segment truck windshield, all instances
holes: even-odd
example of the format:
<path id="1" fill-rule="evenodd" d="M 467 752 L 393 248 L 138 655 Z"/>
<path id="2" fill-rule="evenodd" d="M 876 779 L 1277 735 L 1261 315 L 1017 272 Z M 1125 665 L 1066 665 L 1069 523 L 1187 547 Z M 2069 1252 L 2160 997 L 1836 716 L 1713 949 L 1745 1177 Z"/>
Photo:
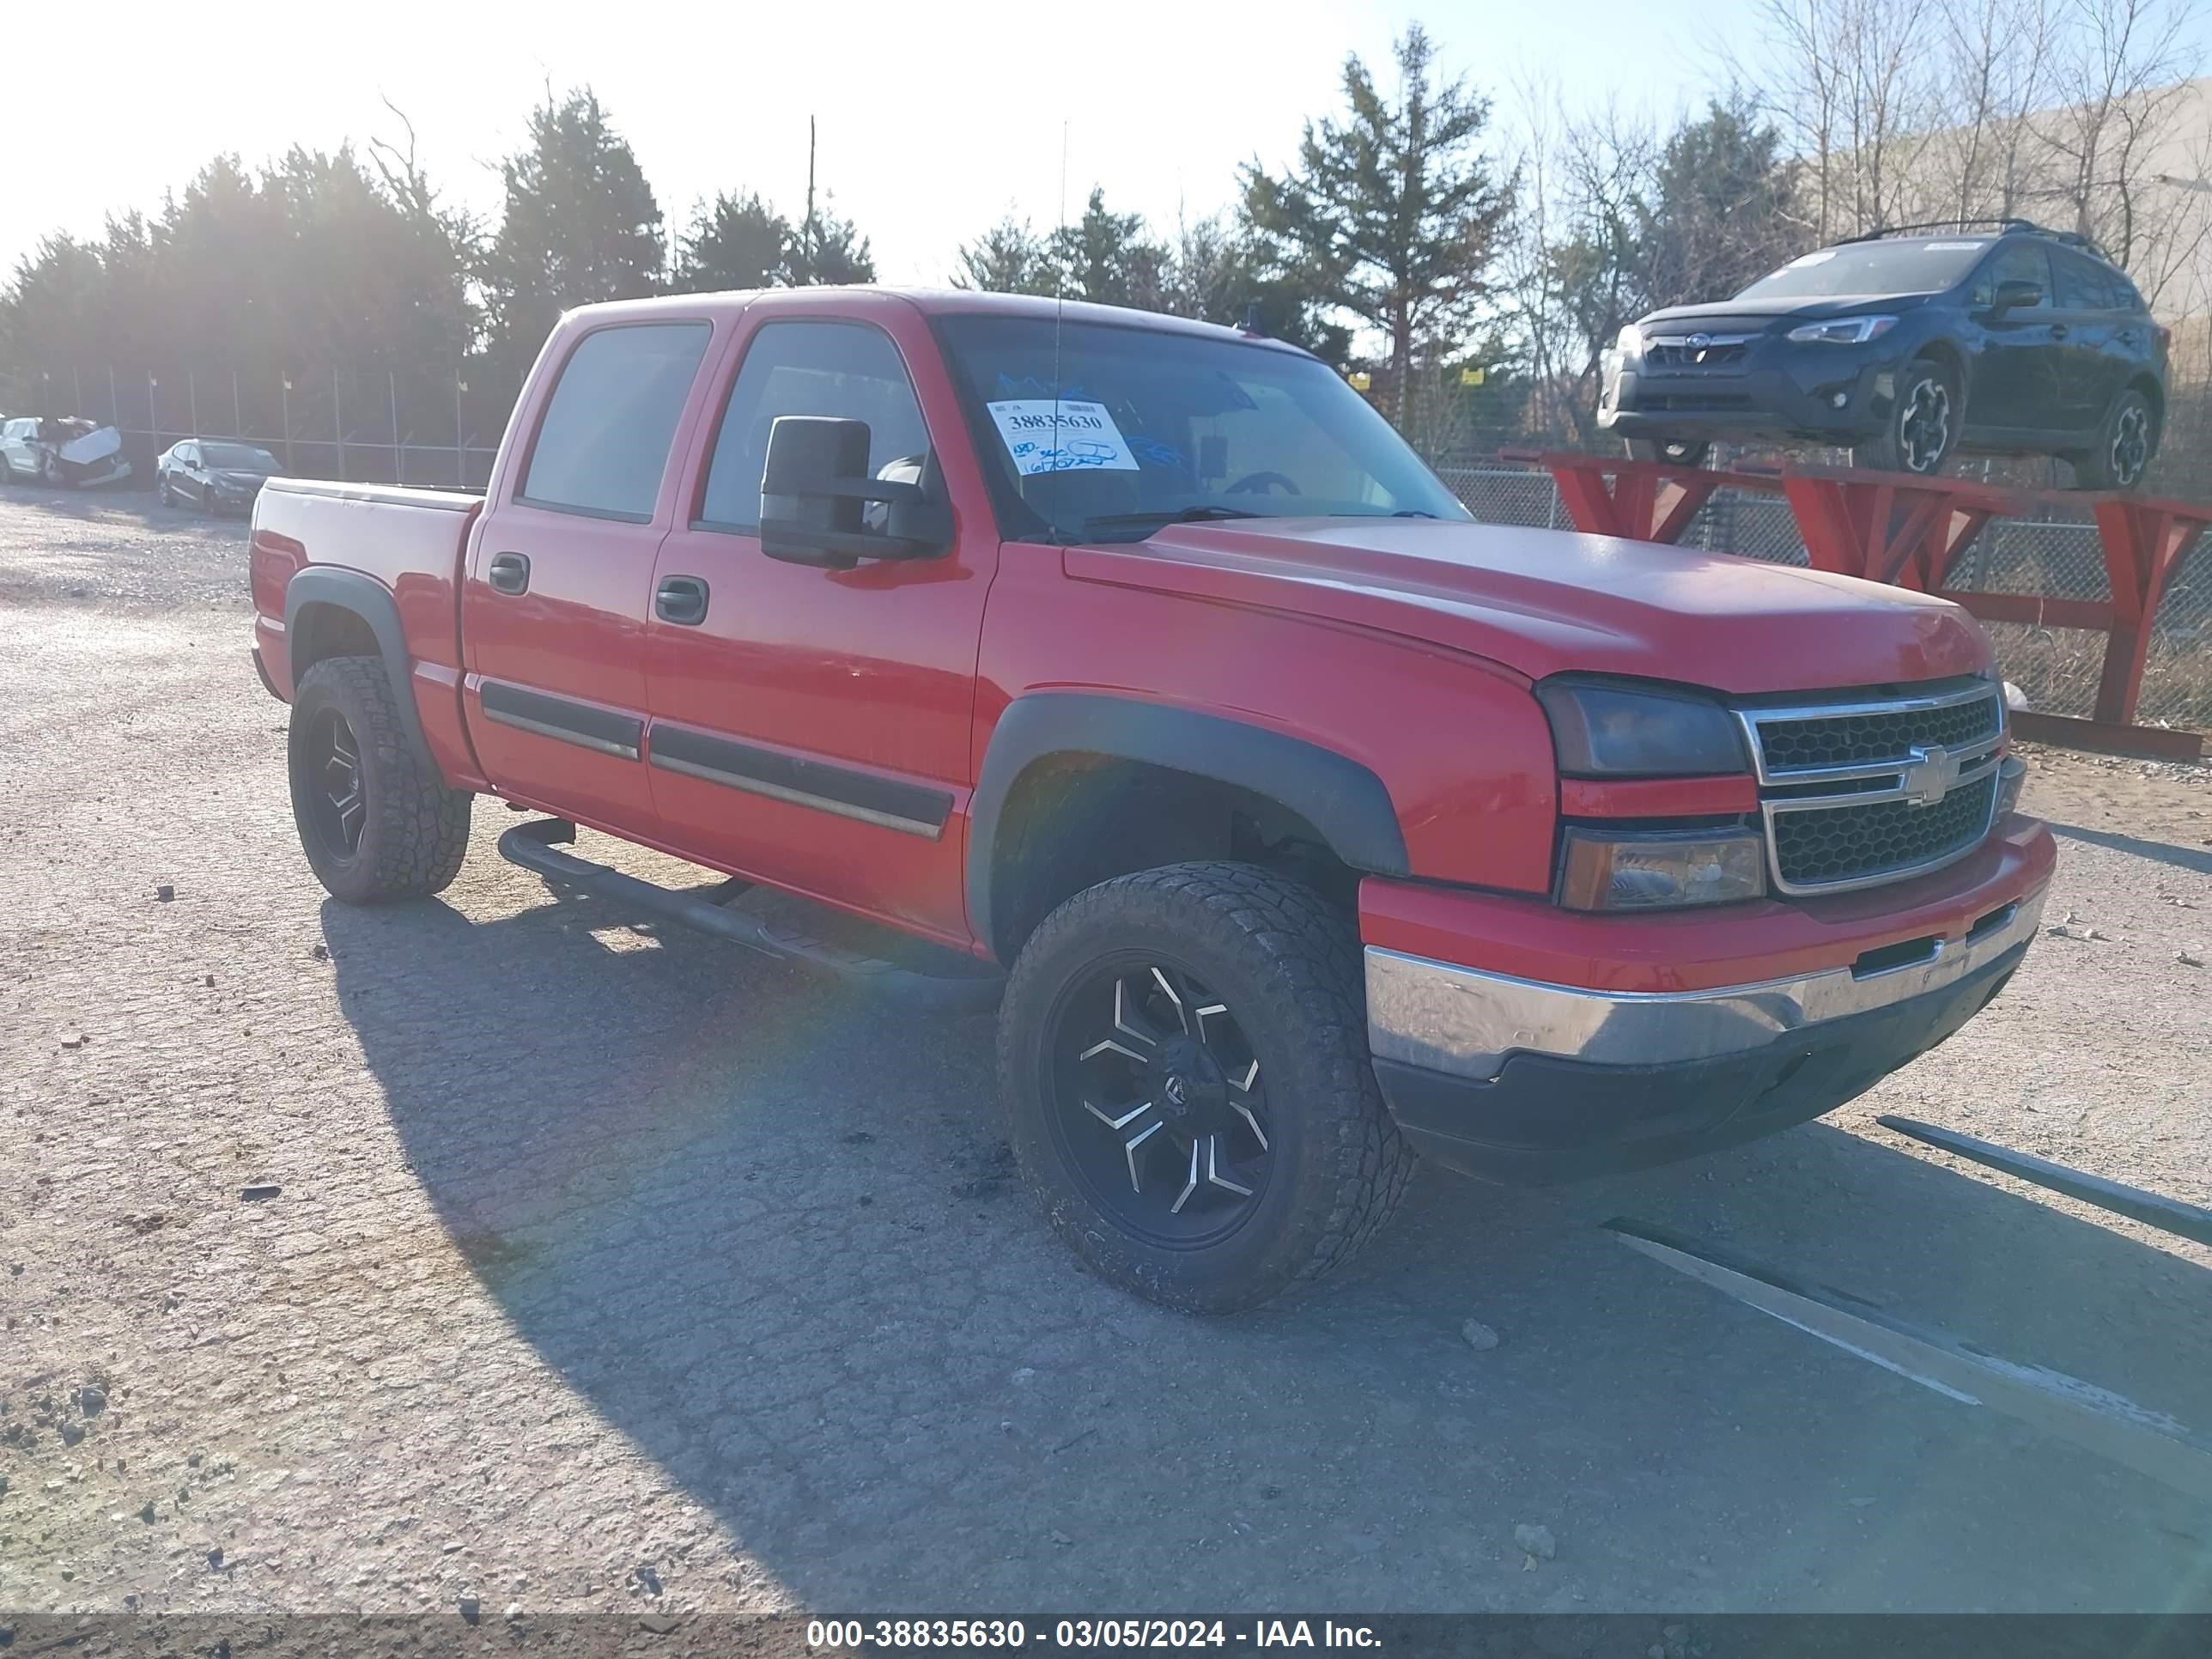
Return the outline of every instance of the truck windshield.
<path id="1" fill-rule="evenodd" d="M 1404 516 L 1465 520 L 1470 516 L 1381 416 L 1332 369 L 1300 352 L 1143 326 L 975 314 L 945 317 L 939 324 L 1007 535 L 1061 541 L 1141 540 L 1170 522 L 1254 517 Z"/>
<path id="2" fill-rule="evenodd" d="M 1741 291 L 1737 299 L 1779 299 L 1899 295 L 1940 293 L 1961 279 L 1990 245 L 1988 238 L 1963 237 L 1919 240 L 1887 240 L 1827 248 L 1805 254 Z"/>

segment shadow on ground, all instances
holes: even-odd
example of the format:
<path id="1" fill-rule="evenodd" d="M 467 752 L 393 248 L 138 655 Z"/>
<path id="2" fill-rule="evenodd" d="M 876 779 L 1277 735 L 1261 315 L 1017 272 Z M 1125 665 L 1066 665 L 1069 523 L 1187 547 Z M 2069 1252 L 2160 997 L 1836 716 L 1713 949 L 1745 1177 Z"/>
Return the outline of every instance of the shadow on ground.
<path id="1" fill-rule="evenodd" d="M 2061 838 L 2076 841 L 2200 874 L 2212 874 L 2212 851 L 2148 840 L 2116 832 L 2094 830 L 2061 823 L 2051 823 L 2052 833 Z"/>
<path id="2" fill-rule="evenodd" d="M 2204 1608 L 2212 1511 L 1989 1413 L 1944 1401 L 1632 1255 L 1594 1224 L 1629 1212 L 1867 1297 L 2016 1358 L 2070 1370 L 2197 1425 L 2212 1425 L 2211 1285 L 2193 1266 L 1964 1176 L 1821 1124 L 1677 1170 L 1545 1193 L 1505 1193 L 1427 1170 L 1399 1224 L 1347 1273 L 1294 1303 L 1231 1322 L 1164 1315 L 1089 1280 L 1047 1234 L 1003 1148 L 988 1020 L 897 1016 L 719 942 L 657 932 L 596 899 L 552 896 L 481 926 L 441 904 L 323 913 L 342 999 L 416 1170 L 459 1247 L 542 1356 L 810 1607 L 824 1611 L 1576 1608 Z M 1559 1557 L 1528 1571 L 1510 1536 L 1522 1521 L 1551 1528 Z M 1470 1316 L 1504 1334 L 1495 1352 L 1474 1352 L 1459 1334 Z"/>

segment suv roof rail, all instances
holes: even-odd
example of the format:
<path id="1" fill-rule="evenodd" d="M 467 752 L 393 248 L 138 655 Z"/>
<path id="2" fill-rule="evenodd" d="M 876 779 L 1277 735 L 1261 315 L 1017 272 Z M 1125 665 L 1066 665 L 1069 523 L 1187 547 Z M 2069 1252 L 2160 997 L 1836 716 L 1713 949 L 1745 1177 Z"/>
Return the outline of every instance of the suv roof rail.
<path id="1" fill-rule="evenodd" d="M 2077 232 L 2056 230 L 2020 216 L 1979 218 L 1957 218 L 1882 227 L 1840 240 L 1838 246 L 1936 232 L 1993 228 L 2001 234 L 2022 233 L 2046 237 L 2063 245 L 2081 248 L 2117 267 L 2117 263 L 2095 240 Z"/>

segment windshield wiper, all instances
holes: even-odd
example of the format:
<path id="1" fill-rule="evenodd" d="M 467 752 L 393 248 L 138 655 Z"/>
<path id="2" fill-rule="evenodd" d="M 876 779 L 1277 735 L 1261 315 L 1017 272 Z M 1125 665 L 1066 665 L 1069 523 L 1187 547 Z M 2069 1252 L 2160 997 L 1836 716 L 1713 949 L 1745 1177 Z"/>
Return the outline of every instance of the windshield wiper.
<path id="1" fill-rule="evenodd" d="M 1092 516 L 1083 520 L 1083 529 L 1104 528 L 1251 519 L 1267 516 L 1243 509 L 1201 502 L 1181 508 L 1163 508 L 1117 513 Z"/>

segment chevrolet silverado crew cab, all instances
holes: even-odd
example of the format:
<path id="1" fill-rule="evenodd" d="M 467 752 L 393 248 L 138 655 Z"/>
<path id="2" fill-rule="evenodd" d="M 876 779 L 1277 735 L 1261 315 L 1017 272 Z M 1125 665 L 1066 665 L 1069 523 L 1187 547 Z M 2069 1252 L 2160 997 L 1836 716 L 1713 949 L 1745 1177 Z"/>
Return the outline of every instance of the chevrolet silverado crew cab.
<path id="1" fill-rule="evenodd" d="M 2049 831 L 2014 811 L 2021 775 L 1984 636 L 1944 599 L 1686 549 L 1476 523 L 1380 417 L 1323 362 L 1285 343 L 1161 316 L 1024 298 L 865 289 L 687 296 L 581 307 L 557 325 L 519 400 L 483 497 L 272 477 L 255 503 L 251 558 L 258 672 L 289 710 L 290 796 L 308 864 L 338 899 L 367 903 L 435 894 L 461 866 L 477 794 L 539 812 L 501 836 L 501 853 L 527 867 L 928 1004 L 998 1010 L 999 1066 L 1012 1144 L 1052 1224 L 1097 1273 L 1172 1306 L 1218 1311 L 1253 1305 L 1346 1260 L 1398 1204 L 1419 1156 L 1494 1180 L 1540 1182 L 1662 1163 L 1767 1133 L 1834 1108 L 1947 1037 L 1999 993 L 2030 945 L 2055 857 Z M 580 824 L 726 874 L 683 891 L 649 884 L 570 850 Z"/>
<path id="2" fill-rule="evenodd" d="M 1933 477 L 1958 453 L 2053 455 L 2068 460 L 2081 488 L 2134 489 L 2157 452 L 2165 414 L 2169 331 L 2154 323 L 2133 283 L 2087 239 L 2006 219 L 1985 234 L 1930 226 L 1876 233 L 1802 255 L 1724 301 L 1666 307 L 1623 328 L 1605 362 L 1597 424 L 1627 441 L 1632 457 L 1698 465 L 1714 438 L 1848 446 L 1857 465 Z"/>

